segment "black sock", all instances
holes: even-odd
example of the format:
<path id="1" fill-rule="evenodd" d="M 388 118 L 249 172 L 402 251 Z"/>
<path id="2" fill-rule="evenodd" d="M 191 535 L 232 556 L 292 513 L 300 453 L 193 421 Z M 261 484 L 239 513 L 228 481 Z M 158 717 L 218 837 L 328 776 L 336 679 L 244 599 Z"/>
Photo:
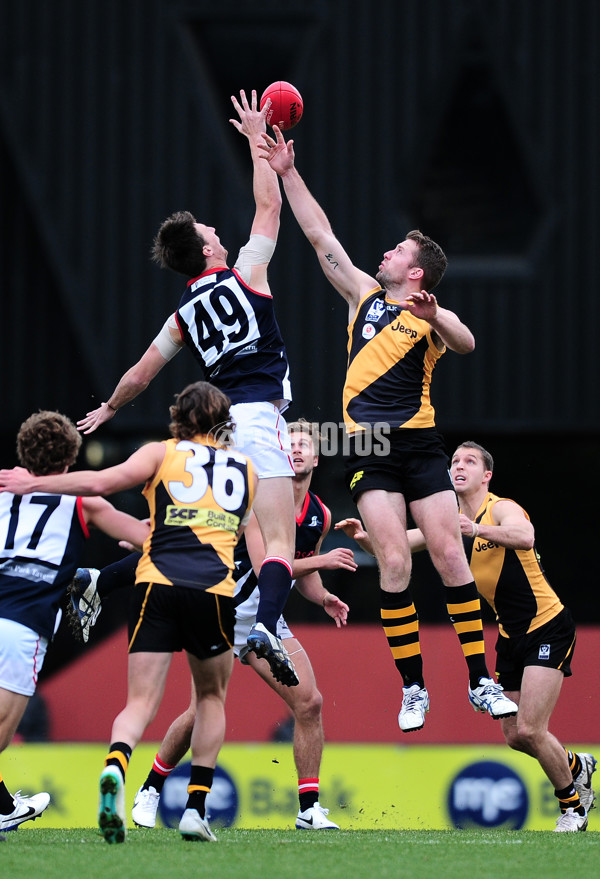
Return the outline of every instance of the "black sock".
<path id="1" fill-rule="evenodd" d="M 573 808 L 576 813 L 580 815 L 585 815 L 585 809 L 581 804 L 578 793 L 573 785 L 570 785 L 563 789 L 554 791 L 555 795 L 559 801 L 561 812 L 566 812 L 568 808 Z"/>
<path id="2" fill-rule="evenodd" d="M 446 587 L 446 597 L 448 614 L 457 634 L 468 668 L 470 689 L 478 688 L 480 677 L 490 678 L 486 663 L 480 598 L 474 581 L 459 587 Z"/>
<path id="3" fill-rule="evenodd" d="M 569 750 L 565 748 L 572 775 L 574 781 L 581 772 L 583 767 L 580 759 L 577 753 Z"/>
<path id="4" fill-rule="evenodd" d="M 192 765 L 191 767 L 190 782 L 187 789 L 188 797 L 186 808 L 197 810 L 201 817 L 205 818 L 205 805 L 206 797 L 210 791 L 212 785 L 214 774 L 214 768 Z"/>
<path id="5" fill-rule="evenodd" d="M 409 589 L 397 593 L 393 593 L 380 589 L 380 597 L 381 617 L 385 635 L 397 669 L 402 677 L 404 686 L 409 686 L 417 682 L 420 687 L 424 687 L 423 674 L 423 665 L 419 637 L 419 626 L 418 617 Z"/>
<path id="6" fill-rule="evenodd" d="M 105 760 L 105 767 L 114 766 L 118 767 L 124 779 L 132 751 L 131 747 L 125 743 L 121 742 L 111 743 L 109 748 L 109 752 Z"/>
<path id="7" fill-rule="evenodd" d="M 312 807 L 319 798 L 319 777 L 314 777 L 310 778 L 298 778 L 299 804 L 300 811 L 303 812 Z"/>
<path id="8" fill-rule="evenodd" d="M 9 792 L 0 774 L 0 814 L 5 815 L 11 814 L 15 809 L 13 795 Z"/>

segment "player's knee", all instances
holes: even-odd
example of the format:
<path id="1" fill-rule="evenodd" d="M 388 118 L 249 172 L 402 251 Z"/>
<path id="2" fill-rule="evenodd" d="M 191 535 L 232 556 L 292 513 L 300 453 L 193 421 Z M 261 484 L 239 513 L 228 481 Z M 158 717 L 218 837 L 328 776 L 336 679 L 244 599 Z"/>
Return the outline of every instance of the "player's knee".
<path id="1" fill-rule="evenodd" d="M 314 686 L 306 695 L 295 707 L 293 712 L 296 720 L 302 722 L 313 721 L 320 718 L 322 711 L 323 699 L 322 695 L 318 689 Z"/>
<path id="2" fill-rule="evenodd" d="M 439 547 L 429 549 L 432 561 L 436 569 L 444 582 L 454 583 L 463 581 L 467 577 L 466 583 L 470 579 L 472 579 L 462 545 L 456 545 L 455 542 L 450 542 Z"/>
<path id="3" fill-rule="evenodd" d="M 521 722 L 514 725 L 509 731 L 505 733 L 506 742 L 512 749 L 534 755 L 539 737 L 539 729 L 526 722 Z"/>
<path id="4" fill-rule="evenodd" d="M 406 557 L 392 547 L 378 554 L 377 559 L 381 574 L 382 579 L 387 582 L 403 583 L 407 583 L 410 578 L 411 568 L 411 562 L 410 555 Z"/>

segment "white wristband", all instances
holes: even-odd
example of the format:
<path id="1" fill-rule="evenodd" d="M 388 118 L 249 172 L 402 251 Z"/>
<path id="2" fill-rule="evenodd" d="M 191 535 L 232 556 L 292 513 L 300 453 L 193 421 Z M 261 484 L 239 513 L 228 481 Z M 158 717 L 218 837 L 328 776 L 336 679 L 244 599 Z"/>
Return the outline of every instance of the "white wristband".
<path id="1" fill-rule="evenodd" d="M 472 522 L 472 535 L 470 535 L 474 538 L 478 536 L 479 536 L 479 527 L 477 523 L 476 522 Z"/>

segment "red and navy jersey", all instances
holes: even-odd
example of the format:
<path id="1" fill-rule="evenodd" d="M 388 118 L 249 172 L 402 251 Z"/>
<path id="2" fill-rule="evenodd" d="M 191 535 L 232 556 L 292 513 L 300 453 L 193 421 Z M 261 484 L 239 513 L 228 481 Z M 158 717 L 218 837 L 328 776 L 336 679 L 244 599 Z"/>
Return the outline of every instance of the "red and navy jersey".
<path id="1" fill-rule="evenodd" d="M 202 368 L 205 378 L 229 396 L 233 403 L 275 401 L 279 400 L 292 401 L 287 354 L 274 312 L 272 296 L 259 293 L 248 287 L 234 269 L 210 269 L 191 280 L 175 314 L 176 320 L 185 342 Z"/>
<path id="2" fill-rule="evenodd" d="M 64 594 L 81 561 L 89 532 L 83 516 L 81 498 L 55 494 L 32 493 L 20 496 L 4 491 L 0 496 L 0 617 L 18 622 L 49 640 L 53 637 L 57 614 Z"/>
<path id="3" fill-rule="evenodd" d="M 316 494 L 309 490 L 307 493 L 301 514 L 296 517 L 296 531 L 295 558 L 298 559 L 313 556 L 326 524 L 326 512 L 323 504 Z"/>

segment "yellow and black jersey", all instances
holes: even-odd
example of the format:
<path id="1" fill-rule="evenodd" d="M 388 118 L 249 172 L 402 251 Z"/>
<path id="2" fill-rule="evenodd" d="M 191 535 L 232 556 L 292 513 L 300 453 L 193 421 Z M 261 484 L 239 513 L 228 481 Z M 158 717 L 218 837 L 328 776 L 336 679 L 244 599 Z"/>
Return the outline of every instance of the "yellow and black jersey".
<path id="1" fill-rule="evenodd" d="M 155 477 L 142 489 L 150 509 L 151 531 L 144 544 L 143 553 L 136 570 L 136 583 L 158 583 L 196 588 L 232 597 L 234 591 L 234 549 L 237 543 L 237 531 L 247 515 L 253 500 L 252 464 L 248 458 L 236 451 L 211 442 L 206 436 L 198 436 L 191 440 L 167 439 L 165 457 Z"/>
<path id="2" fill-rule="evenodd" d="M 348 329 L 348 364 L 343 396 L 344 419 L 347 431 L 352 434 L 368 425 L 384 422 L 395 428 L 429 428 L 435 426 L 435 414 L 430 398 L 430 382 L 435 365 L 446 349 L 439 350 L 433 342 L 429 323 L 413 316 L 397 304 L 387 300 L 383 288 L 376 288 L 361 300 L 356 314 Z"/>
<path id="3" fill-rule="evenodd" d="M 541 627 L 560 613 L 564 606 L 550 585 L 543 570 L 540 558 L 535 547 L 529 550 L 514 550 L 503 547 L 481 537 L 471 538 L 463 537 L 467 557 L 478 590 L 495 611 L 501 634 L 509 637 L 522 635 Z M 476 515 L 474 522 L 486 525 L 495 525 L 491 511 L 498 501 L 507 499 L 488 493 Z M 528 514 L 523 510 L 524 515 L 529 519 Z"/>

